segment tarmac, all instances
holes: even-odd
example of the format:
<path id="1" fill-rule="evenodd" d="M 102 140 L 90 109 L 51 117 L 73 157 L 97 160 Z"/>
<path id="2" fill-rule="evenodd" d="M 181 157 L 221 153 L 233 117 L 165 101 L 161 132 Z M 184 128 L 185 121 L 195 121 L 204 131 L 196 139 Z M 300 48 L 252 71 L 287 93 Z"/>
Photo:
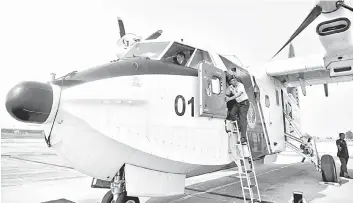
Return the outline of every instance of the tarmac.
<path id="1" fill-rule="evenodd" d="M 99 203 L 108 189 L 95 189 L 90 187 L 92 179 L 76 171 L 57 156 L 47 147 L 42 137 L 15 137 L 11 135 L 2 135 L 1 144 L 1 202 L 8 203 L 38 203 L 42 202 L 49 203 Z M 288 203 L 294 190 L 304 192 L 304 197 L 311 203 L 342 202 L 346 203 L 353 202 L 351 194 L 353 190 L 353 180 L 342 179 L 342 185 L 338 187 L 331 185 L 320 185 L 321 175 L 310 162 L 300 163 L 302 158 L 289 150 L 280 154 L 276 162 L 271 164 L 255 165 L 258 182 L 263 202 Z M 140 202 L 155 203 L 190 203 L 217 203 L 244 202 L 239 180 L 236 169 L 230 169 L 190 178 L 186 180 L 185 194 L 170 197 L 154 198 L 140 197 Z M 335 157 L 335 143 L 318 143 L 318 149 L 322 154 L 329 153 Z M 349 160 L 348 164 L 349 172 L 353 176 L 353 160 Z M 336 158 L 336 167 L 341 166 Z"/>

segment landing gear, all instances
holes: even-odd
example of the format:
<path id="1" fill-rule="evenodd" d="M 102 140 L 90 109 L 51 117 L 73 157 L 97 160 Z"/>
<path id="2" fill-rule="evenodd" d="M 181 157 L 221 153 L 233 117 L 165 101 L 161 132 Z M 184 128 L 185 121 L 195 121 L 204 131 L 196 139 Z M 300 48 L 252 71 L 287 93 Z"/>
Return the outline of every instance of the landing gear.
<path id="1" fill-rule="evenodd" d="M 127 194 L 125 186 L 124 167 L 122 167 L 119 171 L 119 173 L 114 177 L 114 181 L 111 184 L 111 190 L 106 193 L 101 202 L 102 203 L 140 203 L 139 198 L 137 197 L 133 197 L 127 196 Z"/>
<path id="2" fill-rule="evenodd" d="M 322 181 L 328 183 L 338 183 L 338 179 L 336 169 L 335 162 L 332 156 L 326 154 L 321 157 L 321 165 Z"/>

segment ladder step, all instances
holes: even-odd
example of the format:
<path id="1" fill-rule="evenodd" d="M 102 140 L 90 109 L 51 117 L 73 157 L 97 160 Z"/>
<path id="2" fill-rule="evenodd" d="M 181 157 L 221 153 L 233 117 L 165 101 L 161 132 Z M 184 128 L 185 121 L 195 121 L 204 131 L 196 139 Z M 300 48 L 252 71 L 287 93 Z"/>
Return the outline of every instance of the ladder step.
<path id="1" fill-rule="evenodd" d="M 250 185 L 250 187 L 244 187 L 244 189 L 248 189 L 249 190 L 256 186 L 257 185 Z"/>
<path id="2" fill-rule="evenodd" d="M 238 160 L 247 159 L 248 161 L 252 159 L 251 158 L 250 156 L 240 156 L 240 157 L 236 159 Z M 230 150 L 229 152 L 231 152 Z"/>
<path id="3" fill-rule="evenodd" d="M 248 170 L 245 172 L 240 172 L 240 174 L 247 174 L 252 173 L 252 170 Z"/>
<path id="4" fill-rule="evenodd" d="M 235 158 L 235 160 L 241 160 L 245 159 L 246 160 L 251 161 L 251 158 L 249 157 L 238 157 L 240 158 Z M 230 153 L 230 152 L 229 151 L 229 153 Z"/>

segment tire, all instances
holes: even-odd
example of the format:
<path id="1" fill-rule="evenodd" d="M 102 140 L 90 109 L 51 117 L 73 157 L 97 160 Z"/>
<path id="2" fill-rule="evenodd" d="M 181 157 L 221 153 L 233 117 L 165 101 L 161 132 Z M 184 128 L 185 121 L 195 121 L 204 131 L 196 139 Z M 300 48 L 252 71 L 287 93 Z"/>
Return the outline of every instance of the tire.
<path id="1" fill-rule="evenodd" d="M 325 182 L 332 182 L 337 183 L 338 181 L 336 169 L 335 162 L 332 156 L 326 154 L 321 157 L 321 165 L 322 181 Z"/>
<path id="2" fill-rule="evenodd" d="M 134 197 L 126 196 L 125 201 L 125 203 L 140 203 L 139 198 L 138 197 Z"/>
<path id="3" fill-rule="evenodd" d="M 134 197 L 126 196 L 126 193 L 122 195 L 125 197 L 121 197 L 123 198 L 123 201 L 120 203 L 140 203 L 140 202 L 138 197 Z M 104 195 L 104 196 L 101 202 L 102 203 L 114 203 L 113 200 L 113 195 L 110 190 Z M 117 198 L 120 199 L 121 199 L 121 198 Z"/>
<path id="4" fill-rule="evenodd" d="M 108 191 L 104 196 L 101 202 L 102 203 L 112 203 L 113 201 L 113 193 L 112 195 L 111 190 L 108 190 Z"/>

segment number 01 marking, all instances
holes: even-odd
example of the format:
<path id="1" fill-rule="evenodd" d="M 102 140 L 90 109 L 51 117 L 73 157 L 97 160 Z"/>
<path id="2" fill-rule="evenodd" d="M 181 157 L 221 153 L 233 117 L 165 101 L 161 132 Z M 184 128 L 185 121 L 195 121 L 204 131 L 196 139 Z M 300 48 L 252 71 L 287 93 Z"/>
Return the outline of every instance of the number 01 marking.
<path id="1" fill-rule="evenodd" d="M 174 103 L 175 113 L 179 116 L 184 116 L 186 109 L 186 102 L 185 98 L 181 95 L 178 95 L 175 99 L 175 105 Z M 191 105 L 191 116 L 194 117 L 194 110 L 195 106 L 194 97 L 193 97 L 188 101 L 188 105 Z M 183 101 L 182 102 L 182 108 L 181 111 L 178 107 L 179 100 Z"/>

